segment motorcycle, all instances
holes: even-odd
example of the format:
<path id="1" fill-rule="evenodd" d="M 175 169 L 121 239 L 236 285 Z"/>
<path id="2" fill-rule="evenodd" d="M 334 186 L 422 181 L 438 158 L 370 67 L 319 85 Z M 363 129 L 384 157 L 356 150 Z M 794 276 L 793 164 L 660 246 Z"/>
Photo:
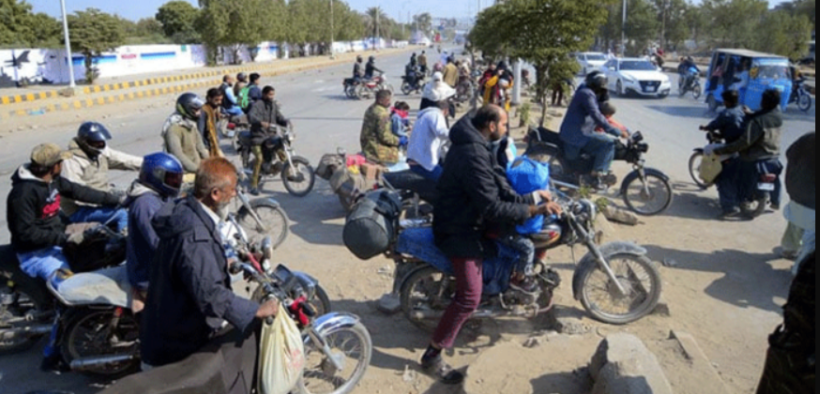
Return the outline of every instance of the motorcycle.
<path id="1" fill-rule="evenodd" d="M 477 86 L 472 77 L 467 75 L 462 75 L 459 79 L 456 89 L 455 101 L 460 104 L 465 103 L 471 101 L 473 97 L 477 94 Z"/>
<path id="2" fill-rule="evenodd" d="M 253 245 L 239 232 L 236 236 L 237 243 L 236 250 L 240 260 L 230 265 L 230 275 L 239 275 L 258 285 L 251 298 L 260 303 L 276 298 L 283 307 L 279 310 L 290 314 L 301 331 L 305 347 L 305 367 L 302 378 L 293 392 L 305 394 L 346 394 L 352 392 L 363 377 L 370 362 L 373 347 L 370 334 L 357 316 L 347 313 L 332 313 L 329 298 L 316 279 L 305 273 L 292 271 L 283 265 L 271 268 L 272 249 L 270 238 Z M 149 375 L 164 376 L 181 376 L 178 380 L 168 382 L 154 393 L 176 393 L 186 390 L 195 390 L 204 384 L 202 380 L 193 380 L 203 374 L 218 374 L 207 369 L 211 363 L 197 366 L 197 374 L 190 371 L 191 365 L 183 362 L 162 367 L 123 379 L 103 393 L 144 393 L 146 380 L 150 381 Z M 343 373 L 350 376 L 339 376 Z"/>
<path id="3" fill-rule="evenodd" d="M 792 93 L 789 100 L 789 104 L 796 103 L 799 109 L 805 112 L 807 112 L 811 109 L 812 105 L 812 98 L 810 93 L 806 87 L 805 80 L 800 80 L 795 81 L 795 87 L 792 89 Z"/>
<path id="4" fill-rule="evenodd" d="M 424 86 L 424 76 L 420 72 L 418 77 L 413 78 L 407 75 L 402 77 L 402 81 L 401 90 L 404 95 L 409 95 L 413 93 L 420 93 Z"/>
<path id="5" fill-rule="evenodd" d="M 262 143 L 263 159 L 260 183 L 266 178 L 271 178 L 283 173 L 282 180 L 287 191 L 297 197 L 303 197 L 311 192 L 315 184 L 316 177 L 315 172 L 308 159 L 300 156 L 296 156 L 292 145 L 296 137 L 291 125 L 284 129 L 279 132 Z M 253 146 L 251 132 L 247 131 L 238 134 L 237 146 L 245 172 L 248 176 L 252 175 L 256 160 L 253 156 L 252 151 Z M 280 162 L 276 154 L 279 150 L 286 154 L 286 162 Z"/>
<path id="6" fill-rule="evenodd" d="M 700 98 L 702 94 L 702 88 L 700 80 L 698 70 L 688 70 L 686 77 L 679 78 L 678 88 L 680 97 L 684 97 L 690 90 L 693 94 L 693 96 L 696 100 Z M 688 80 L 688 84 L 685 82 Z"/>
<path id="7" fill-rule="evenodd" d="M 535 271 L 538 288 L 534 293 L 526 293 L 510 288 L 510 280 L 517 257 L 517 252 L 497 243 L 497 253 L 483 262 L 484 286 L 481 305 L 470 319 L 490 319 L 508 316 L 534 318 L 549 311 L 554 305 L 553 292 L 560 285 L 561 277 L 543 263 L 546 251 L 564 245 L 584 244 L 589 251 L 578 263 L 572 279 L 573 295 L 595 319 L 611 324 L 626 324 L 641 319 L 656 308 L 661 292 L 662 282 L 658 268 L 646 256 L 646 250 L 632 243 L 616 242 L 600 246 L 596 243 L 593 226 L 597 211 L 591 200 L 565 202 L 565 213 L 549 222 L 542 233 L 533 237 L 536 248 L 536 262 Z M 445 310 L 452 301 L 455 291 L 452 263 L 435 245 L 429 218 L 413 220 L 402 220 L 399 226 L 397 241 L 387 254 L 397 265 L 393 292 L 400 294 L 401 309 L 408 320 L 425 330 L 435 329 Z"/>
<path id="8" fill-rule="evenodd" d="M 374 97 L 377 92 L 381 90 L 387 90 L 393 93 L 394 91 L 393 87 L 387 82 L 387 75 L 382 74 L 374 77 L 359 84 L 356 90 L 356 97 L 360 99 L 368 99 Z"/>
<path id="9" fill-rule="evenodd" d="M 745 196 L 741 196 L 742 201 L 740 205 L 741 212 L 743 216 L 749 219 L 753 219 L 762 215 L 767 207 L 770 206 L 771 194 L 776 191 L 776 185 L 780 183 L 780 172 L 782 172 L 782 166 L 778 169 L 773 170 L 764 164 L 758 164 L 756 177 L 750 186 L 751 190 L 747 192 Z M 700 170 L 705 153 L 704 148 L 695 148 L 689 162 L 689 172 L 693 180 L 702 190 L 706 190 L 715 185 L 715 181 L 707 182 L 700 178 Z M 707 139 L 710 144 L 721 144 L 725 142 L 721 137 L 712 132 L 707 132 Z"/>
<path id="10" fill-rule="evenodd" d="M 51 332 L 54 320 L 57 315 L 55 298 L 49 291 L 45 282 L 38 278 L 31 278 L 20 269 L 20 264 L 11 244 L 0 247 L 0 289 L 0 354 L 11 354 L 27 350 L 41 338 Z M 75 272 L 82 273 L 77 268 L 84 268 L 88 271 L 120 265 L 125 259 L 125 237 L 110 230 L 104 226 L 99 226 L 100 235 L 85 242 L 82 248 L 65 247 L 64 252 Z M 76 262 L 81 257 L 83 262 Z"/>
<path id="11" fill-rule="evenodd" d="M 634 170 L 623 179 L 620 192 L 626 205 L 637 214 L 648 216 L 656 215 L 665 211 L 672 203 L 673 195 L 669 177 L 657 169 L 646 167 L 643 155 L 648 152 L 649 147 L 641 133 L 636 131 L 625 144 L 617 139 L 615 161 L 625 161 L 633 165 Z M 583 184 L 583 180 L 592 170 L 593 159 L 587 155 L 582 153 L 578 159 L 570 160 L 566 158 L 562 142 L 558 133 L 542 128 L 532 128 L 524 139 L 527 144 L 526 155 L 536 160 L 548 163 L 550 167 L 550 176 L 554 185 L 560 188 L 579 190 Z M 611 175 L 607 181 L 608 187 L 617 184 L 617 178 Z"/>
<path id="12" fill-rule="evenodd" d="M 347 98 L 352 99 L 358 99 L 357 93 L 357 89 L 358 83 L 355 78 L 345 78 L 343 81 L 343 90 Z"/>

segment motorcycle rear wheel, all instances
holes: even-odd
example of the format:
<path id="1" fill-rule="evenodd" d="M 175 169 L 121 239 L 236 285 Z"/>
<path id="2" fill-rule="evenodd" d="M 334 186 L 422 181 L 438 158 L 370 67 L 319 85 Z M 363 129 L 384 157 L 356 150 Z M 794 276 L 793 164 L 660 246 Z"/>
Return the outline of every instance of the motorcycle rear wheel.
<path id="1" fill-rule="evenodd" d="M 404 95 L 408 96 L 414 91 L 408 82 L 404 82 L 401 86 L 401 90 Z"/>
<path id="2" fill-rule="evenodd" d="M 116 333 L 110 333 L 109 328 L 115 311 L 114 307 L 105 309 L 89 309 L 77 310 L 69 316 L 65 325 L 65 335 L 61 345 L 62 356 L 66 364 L 70 364 L 72 360 L 85 357 L 107 356 L 127 353 L 129 348 L 136 355 L 138 351 L 139 326 L 129 310 L 125 310 L 119 321 Z M 140 367 L 140 361 L 137 357 L 129 361 L 111 364 L 106 366 L 90 368 L 81 372 L 88 375 L 104 377 L 121 377 L 138 371 Z M 112 340 L 115 336 L 123 343 L 123 347 L 112 346 Z"/>
<path id="3" fill-rule="evenodd" d="M 658 304 L 662 288 L 662 282 L 659 270 L 655 264 L 645 256 L 628 253 L 621 253 L 605 257 L 618 280 L 628 293 L 625 297 L 620 295 L 614 283 L 594 259 L 587 260 L 578 269 L 581 286 L 579 290 L 580 294 L 580 300 L 585 309 L 596 319 L 605 323 L 617 325 L 627 324 L 638 320 L 652 312 Z M 593 299 L 594 290 L 599 289 L 612 308 L 619 304 L 627 307 L 622 311 L 607 310 L 600 301 Z M 601 278 L 602 284 L 595 286 L 590 282 L 597 278 Z M 634 270 L 639 266 L 644 274 L 639 276 Z M 620 261 L 627 262 L 622 266 L 615 263 Z M 647 285 L 651 288 L 646 289 Z"/>
<path id="4" fill-rule="evenodd" d="M 697 186 L 703 190 L 706 190 L 715 185 L 714 181 L 708 183 L 699 178 L 700 168 L 704 154 L 701 152 L 696 152 L 690 157 L 689 164 L 689 172 L 692 179 Z"/>
<path id="5" fill-rule="evenodd" d="M 321 349 L 316 348 L 316 344 L 311 340 L 306 340 L 305 351 L 306 364 L 305 369 L 295 392 L 302 394 L 347 394 L 353 392 L 356 387 L 364 376 L 371 361 L 373 348 L 372 339 L 367 329 L 360 321 L 353 326 L 340 328 L 327 332 L 321 333 L 326 341 L 334 356 L 343 356 L 346 365 L 355 362 L 352 368 L 345 367 L 345 371 L 352 369 L 352 375 L 346 379 L 336 375 L 341 371 L 336 370 Z M 352 349 L 345 350 L 341 347 L 349 347 L 353 343 Z"/>
<path id="6" fill-rule="evenodd" d="M 432 332 L 438 327 L 439 319 L 428 319 L 416 317 L 416 312 L 424 310 L 443 313 L 452 301 L 452 296 L 455 292 L 455 282 L 451 280 L 446 291 L 440 292 L 442 284 L 447 275 L 432 267 L 428 266 L 414 272 L 403 284 L 400 291 L 400 297 L 402 310 L 406 318 L 412 323 L 424 331 Z"/>
<path id="7" fill-rule="evenodd" d="M 749 219 L 754 219 L 762 215 L 765 211 L 769 203 L 769 198 L 767 194 L 756 199 L 744 202 L 740 204 L 740 208 L 743 216 Z"/>

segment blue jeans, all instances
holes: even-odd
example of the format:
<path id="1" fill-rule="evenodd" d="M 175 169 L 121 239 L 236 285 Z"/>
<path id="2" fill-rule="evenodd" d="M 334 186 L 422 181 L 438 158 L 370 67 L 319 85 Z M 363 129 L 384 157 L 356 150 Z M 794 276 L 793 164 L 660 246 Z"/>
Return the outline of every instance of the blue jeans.
<path id="1" fill-rule="evenodd" d="M 723 169 L 716 180 L 716 184 L 719 194 L 720 206 L 724 212 L 728 212 L 739 207 L 740 202 L 739 189 L 738 187 L 740 171 L 740 161 L 736 157 L 722 162 Z"/>
<path id="2" fill-rule="evenodd" d="M 438 165 L 431 171 L 426 170 L 423 166 L 419 165 L 410 165 L 410 170 L 426 179 L 434 182 L 438 182 L 443 172 L 443 167 L 440 165 Z"/>
<path id="3" fill-rule="evenodd" d="M 725 212 L 738 208 L 740 203 L 749 198 L 755 193 L 760 171 L 758 170 L 758 166 L 764 166 L 767 172 L 778 175 L 778 179 L 774 182 L 775 189 L 770 194 L 771 203 L 775 206 L 780 206 L 782 197 L 782 184 L 780 178 L 783 169 L 778 160 L 766 160 L 755 162 L 747 162 L 736 159 L 731 159 L 723 162 L 723 169 L 716 182 L 719 192 L 721 209 Z"/>
<path id="4" fill-rule="evenodd" d="M 21 270 L 29 276 L 42 279 L 51 283 L 56 290 L 59 286 L 58 279 L 55 273 L 60 270 L 70 270 L 68 263 L 62 252 L 62 248 L 54 246 L 34 251 L 17 254 Z M 49 340 L 43 351 L 43 356 L 47 358 L 58 356 L 58 350 L 56 343 L 59 324 L 54 324 Z"/>
<path id="5" fill-rule="evenodd" d="M 223 107 L 224 112 L 232 116 L 240 116 L 244 114 L 242 110 L 239 106 L 235 106 L 228 109 L 224 109 Z"/>
<path id="6" fill-rule="evenodd" d="M 128 212 L 124 209 L 120 209 L 100 207 L 90 207 L 85 206 L 78 208 L 80 209 L 70 216 L 69 221 L 71 223 L 105 223 L 110 221 L 116 224 L 115 231 L 120 232 L 128 227 Z"/>
<path id="7" fill-rule="evenodd" d="M 529 276 L 533 276 L 533 268 L 535 256 L 535 247 L 533 241 L 527 237 L 519 234 L 505 236 L 501 237 L 496 241 L 519 252 L 519 257 L 516 263 L 515 272 Z"/>
<path id="8" fill-rule="evenodd" d="M 576 158 L 580 152 L 586 153 L 594 158 L 593 167 L 593 171 L 599 174 L 605 174 L 609 172 L 611 164 L 615 156 L 615 139 L 610 135 L 599 133 L 594 133 L 590 137 L 589 141 L 573 155 L 568 153 L 568 159 L 572 160 Z M 568 152 L 578 149 L 567 145 Z"/>

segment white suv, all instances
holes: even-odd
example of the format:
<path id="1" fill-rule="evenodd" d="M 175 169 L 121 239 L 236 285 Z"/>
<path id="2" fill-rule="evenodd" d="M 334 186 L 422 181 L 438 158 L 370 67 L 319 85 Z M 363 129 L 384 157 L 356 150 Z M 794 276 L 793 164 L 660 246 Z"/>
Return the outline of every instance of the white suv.
<path id="1" fill-rule="evenodd" d="M 606 55 L 602 53 L 594 52 L 575 53 L 574 55 L 581 67 L 579 71 L 580 75 L 585 76 L 591 72 L 600 69 L 607 61 Z"/>

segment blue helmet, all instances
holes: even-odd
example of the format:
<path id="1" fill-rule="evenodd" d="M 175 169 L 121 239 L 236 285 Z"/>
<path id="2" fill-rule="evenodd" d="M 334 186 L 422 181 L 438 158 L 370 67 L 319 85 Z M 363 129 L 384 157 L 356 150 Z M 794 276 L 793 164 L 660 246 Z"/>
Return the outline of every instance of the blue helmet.
<path id="1" fill-rule="evenodd" d="M 150 188 L 164 197 L 174 197 L 178 196 L 182 185 L 184 172 L 182 165 L 176 158 L 166 153 L 155 153 L 144 157 L 139 176 L 139 182 L 145 186 Z"/>

